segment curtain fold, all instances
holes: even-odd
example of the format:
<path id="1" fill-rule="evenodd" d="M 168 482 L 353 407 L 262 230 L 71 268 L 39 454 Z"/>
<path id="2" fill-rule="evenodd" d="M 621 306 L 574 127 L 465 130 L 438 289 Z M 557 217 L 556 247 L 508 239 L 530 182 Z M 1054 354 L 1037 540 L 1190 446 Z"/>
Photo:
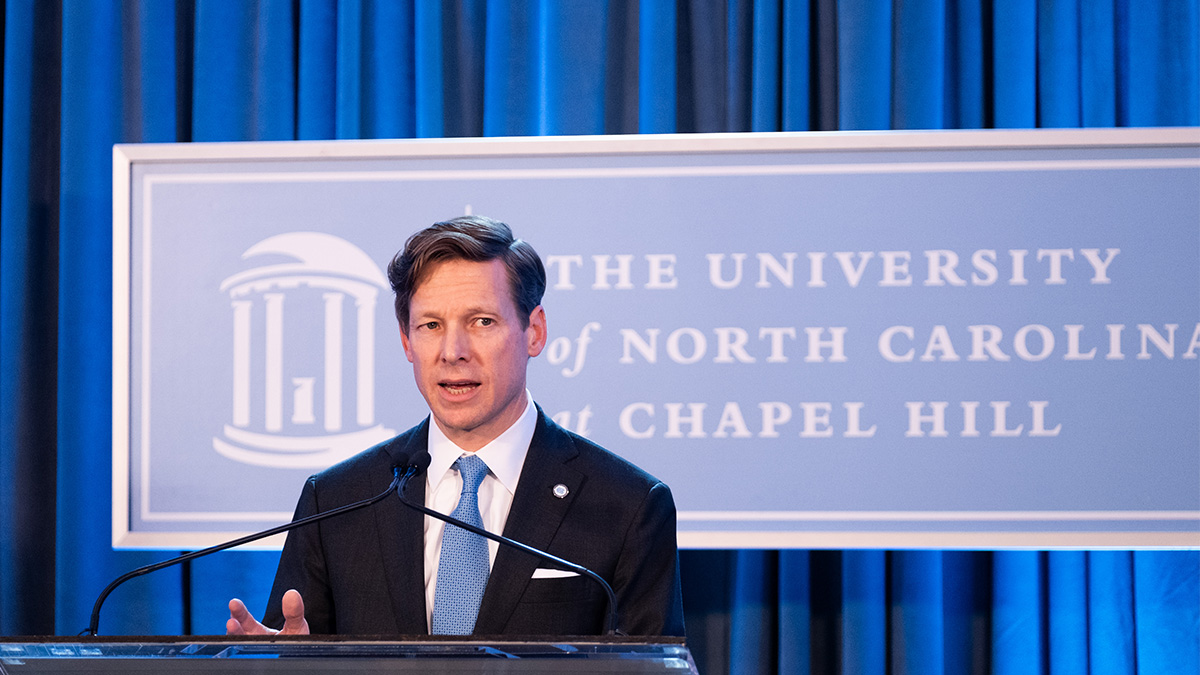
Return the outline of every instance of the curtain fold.
<path id="1" fill-rule="evenodd" d="M 990 622 L 992 606 L 992 590 L 990 584 L 992 569 L 992 558 L 989 552 L 941 551 L 943 566 L 943 615 L 942 619 L 944 652 L 943 659 L 946 673 L 990 673 Z"/>
<path id="2" fill-rule="evenodd" d="M 11 1 L 5 3 L 0 208 L 0 468 L 7 480 L 0 495 L 0 634 L 73 634 L 85 626 L 93 599 L 114 576 L 167 554 L 111 550 L 111 143 L 770 130 L 1193 125 L 1200 123 L 1198 0 L 662 0 L 446 0 L 265 0 Z M 689 642 L 705 673 L 1103 673 L 1200 672 L 1200 551 L 987 551 L 683 551 Z M 262 607 L 279 554 L 235 552 L 133 581 L 111 597 L 100 626 L 107 633 L 222 633 L 229 596 Z"/>
<path id="3" fill-rule="evenodd" d="M 0 469 L 4 478 L 0 499 L 0 632 L 51 633 L 54 629 L 55 505 L 57 461 L 56 450 L 56 358 L 58 247 L 58 181 L 59 53 L 57 41 L 61 23 L 60 9 L 47 3 L 34 5 L 10 3 L 5 6 L 3 132 L 0 177 Z"/>
<path id="4" fill-rule="evenodd" d="M 733 556 L 734 573 L 730 593 L 731 605 L 730 628 L 730 662 L 739 664 L 739 672 L 769 673 L 774 671 L 773 657 L 777 650 L 776 612 L 773 600 L 777 595 L 775 590 L 779 576 L 778 553 L 771 551 L 750 550 L 736 552 Z"/>
<path id="5" fill-rule="evenodd" d="M 1094 551 L 1088 553 L 1086 569 L 1088 584 L 1088 600 L 1087 629 L 1089 637 L 1089 661 L 1090 671 L 1099 675 L 1137 672 L 1134 655 L 1136 638 L 1133 622 L 1132 552 L 1126 551 Z"/>
<path id="6" fill-rule="evenodd" d="M 1037 59 L 1037 94 L 1039 105 L 1039 125 L 1047 127 L 1078 127 L 1081 123 L 1080 98 L 1080 17 L 1078 0 L 1057 0 L 1050 2 L 1044 1 L 1038 2 L 1037 27 L 1037 55 L 1051 55 Z"/>
<path id="7" fill-rule="evenodd" d="M 890 629 L 889 652 L 891 656 L 890 673 L 901 675 L 944 671 L 944 640 L 945 628 L 943 564 L 942 551 L 898 551 L 893 553 L 889 572 L 891 576 L 891 593 L 888 603 L 890 614 L 888 621 Z"/>
<path id="8" fill-rule="evenodd" d="M 1200 552 L 1142 551 L 1134 553 L 1134 623 L 1138 630 L 1136 645 L 1136 661 L 1139 672 L 1170 672 L 1174 669 L 1184 672 L 1195 670 L 1199 659 L 1195 653 L 1196 636 L 1200 634 L 1200 617 L 1195 609 L 1196 599 L 1200 597 Z"/>
<path id="9" fill-rule="evenodd" d="M 122 55 L 121 74 L 124 88 L 122 125 L 119 131 L 121 138 L 142 142 L 168 142 L 190 140 L 191 102 L 191 12 L 177 12 L 176 4 L 144 0 L 135 4 L 127 4 L 123 17 L 122 34 L 129 36 L 120 43 L 127 46 Z"/>
<path id="10" fill-rule="evenodd" d="M 782 8 L 778 2 L 760 0 L 753 3 L 752 58 L 750 85 L 751 93 L 751 131 L 776 131 L 780 129 L 781 102 L 782 35 L 781 24 Z"/>
<path id="11" fill-rule="evenodd" d="M 895 36 L 894 78 L 892 85 L 891 129 L 932 129 L 945 128 L 946 56 L 946 11 L 945 0 L 896 0 L 894 11 L 896 27 Z"/>
<path id="12" fill-rule="evenodd" d="M 887 654 L 887 643 L 884 637 L 887 630 L 887 578 L 886 553 L 882 551 L 862 550 L 850 550 L 842 553 L 841 597 L 842 615 L 840 642 L 841 646 L 841 672 L 867 675 L 882 675 L 886 672 Z"/>
<path id="13" fill-rule="evenodd" d="M 812 8 L 808 0 L 784 0 L 781 19 L 781 81 L 780 85 L 781 107 L 781 131 L 804 131 L 813 129 L 812 104 L 813 59 L 811 53 L 813 34 L 811 14 Z"/>
<path id="14" fill-rule="evenodd" d="M 1200 60 L 1200 39 L 1195 28 L 1200 22 L 1200 2 L 1191 0 L 1119 0 L 1125 25 L 1118 25 L 1118 40 L 1128 41 L 1123 60 L 1127 59 L 1127 80 L 1118 83 L 1118 91 L 1127 97 L 1128 121 L 1118 120 L 1118 124 L 1133 126 L 1192 126 L 1200 124 L 1200 114 L 1197 110 L 1198 88 L 1197 64 Z"/>
<path id="15" fill-rule="evenodd" d="M 1047 597 L 1049 664 L 1051 672 L 1057 674 L 1086 674 L 1088 661 L 1088 623 L 1086 553 L 1074 551 L 1049 552 L 1047 570 Z"/>
<path id="16" fill-rule="evenodd" d="M 1038 33 L 1036 0 L 1008 0 L 994 3 L 992 14 L 992 67 L 993 101 L 992 122 L 996 128 L 1026 128 L 1038 126 L 1037 113 L 1037 43 Z"/>
<path id="17" fill-rule="evenodd" d="M 297 76 L 297 140 L 320 140 L 335 138 L 337 98 L 328 94 L 335 86 L 337 75 L 337 4 L 335 0 L 300 0 L 299 9 Z"/>
<path id="18" fill-rule="evenodd" d="M 415 55 L 413 59 L 414 105 L 406 106 L 402 100 L 394 102 L 396 113 L 411 107 L 416 111 L 415 135 L 419 137 L 441 137 L 446 135 L 445 112 L 455 105 L 455 99 L 446 97 L 446 57 L 443 39 L 443 26 L 446 19 L 443 4 L 418 2 L 413 5 L 413 37 Z M 387 58 L 378 58 L 379 69 L 391 74 L 381 76 L 395 78 L 397 89 L 406 81 L 405 66 L 397 67 L 389 64 L 402 64 L 406 62 L 403 54 L 396 53 Z M 402 45 L 406 31 L 403 22 L 405 12 L 397 10 L 392 43 Z M 406 137 L 397 132 L 394 137 Z"/>
<path id="19" fill-rule="evenodd" d="M 1086 127 L 1107 127 L 1117 125 L 1116 86 L 1116 9 L 1114 0 L 1093 0 L 1079 3 L 1080 47 L 1080 104 L 1082 125 Z"/>
<path id="20" fill-rule="evenodd" d="M 946 86 L 944 119 L 948 128 L 983 128 L 991 118 L 985 114 L 991 94 L 991 71 L 986 67 L 987 61 L 985 55 L 989 53 L 990 34 L 985 31 L 983 0 L 946 0 L 946 60 L 944 66 Z"/>
<path id="21" fill-rule="evenodd" d="M 676 13 L 672 4 L 660 2 L 651 2 L 639 4 L 638 26 L 639 34 L 638 85 L 639 109 L 637 132 L 645 133 L 670 133 L 676 130 L 676 96 L 677 62 L 676 47 L 677 21 Z"/>
<path id="22" fill-rule="evenodd" d="M 838 128 L 844 130 L 886 129 L 891 127 L 893 27 L 893 0 L 849 0 L 837 3 L 838 105 Z"/>
<path id="23" fill-rule="evenodd" d="M 778 667 L 774 672 L 807 675 L 812 672 L 813 652 L 811 639 L 813 611 L 810 552 L 802 550 L 785 550 L 779 552 L 778 595 L 778 610 L 775 624 L 776 638 L 778 642 Z"/>
<path id="24" fill-rule="evenodd" d="M 994 553 L 993 576 L 993 596 L 991 652 L 994 673 L 1000 675 L 1044 672 L 1045 645 L 1042 604 L 1043 567 L 1040 553 L 1028 551 L 1003 551 Z"/>

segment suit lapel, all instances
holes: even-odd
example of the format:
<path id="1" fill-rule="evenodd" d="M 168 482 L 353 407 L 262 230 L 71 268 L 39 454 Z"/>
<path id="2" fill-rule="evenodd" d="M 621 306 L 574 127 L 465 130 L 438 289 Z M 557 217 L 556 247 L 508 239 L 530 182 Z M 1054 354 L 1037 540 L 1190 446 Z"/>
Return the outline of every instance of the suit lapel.
<path id="1" fill-rule="evenodd" d="M 424 634 L 428 633 L 425 605 L 424 570 L 424 538 L 423 515 L 401 503 L 399 498 L 388 498 L 376 509 L 379 532 L 378 542 L 393 613 L 400 633 L 408 635 Z M 407 458 L 426 449 L 428 436 L 428 417 L 422 424 L 387 445 L 389 460 L 395 464 L 398 458 Z M 406 496 L 415 503 L 424 503 L 425 480 L 420 476 L 410 480 L 405 492 Z M 392 477 L 389 471 L 386 476 L 378 479 L 379 485 L 372 488 L 378 492 L 386 488 Z M 386 472 L 375 472 L 383 476 Z"/>
<path id="2" fill-rule="evenodd" d="M 569 436 L 547 420 L 539 406 L 537 427 L 524 462 L 520 479 L 503 533 L 507 537 L 541 550 L 547 550 L 583 483 L 584 475 L 564 464 L 578 454 Z M 502 544 L 497 554 L 482 601 L 474 633 L 481 635 L 502 634 L 535 569 L 542 565 L 540 559 Z M 563 498 L 555 497 L 552 491 L 555 485 L 567 486 L 568 494 Z"/>

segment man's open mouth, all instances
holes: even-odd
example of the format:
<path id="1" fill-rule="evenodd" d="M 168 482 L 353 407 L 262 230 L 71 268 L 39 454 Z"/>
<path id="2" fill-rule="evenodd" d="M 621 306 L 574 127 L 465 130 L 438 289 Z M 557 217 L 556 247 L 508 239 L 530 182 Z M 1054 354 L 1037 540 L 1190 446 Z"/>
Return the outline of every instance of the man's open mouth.
<path id="1" fill-rule="evenodd" d="M 470 381 L 454 381 L 452 382 L 440 382 L 439 386 L 452 395 L 459 395 L 468 393 L 478 387 L 481 383 Z"/>

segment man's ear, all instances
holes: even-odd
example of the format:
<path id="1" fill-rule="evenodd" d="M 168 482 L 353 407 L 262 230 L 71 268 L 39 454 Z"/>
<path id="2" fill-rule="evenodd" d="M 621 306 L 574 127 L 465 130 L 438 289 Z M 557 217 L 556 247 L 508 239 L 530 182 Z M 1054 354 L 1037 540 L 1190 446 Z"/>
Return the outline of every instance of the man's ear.
<path id="1" fill-rule="evenodd" d="M 531 313 L 529 317 L 529 325 L 525 332 L 527 340 L 528 354 L 531 358 L 539 355 L 546 345 L 547 339 L 547 323 L 545 313 L 542 306 L 538 305 Z"/>
<path id="2" fill-rule="evenodd" d="M 414 360 L 414 356 L 409 338 L 405 330 L 401 326 L 400 332 L 403 349 L 407 359 L 411 364 Z"/>

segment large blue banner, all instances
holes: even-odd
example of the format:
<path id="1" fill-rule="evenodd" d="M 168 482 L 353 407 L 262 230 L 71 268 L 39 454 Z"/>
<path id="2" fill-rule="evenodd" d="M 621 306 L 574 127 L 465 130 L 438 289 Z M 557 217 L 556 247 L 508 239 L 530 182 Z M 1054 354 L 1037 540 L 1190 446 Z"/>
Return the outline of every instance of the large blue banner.
<path id="1" fill-rule="evenodd" d="M 677 498 L 681 545 L 692 547 L 911 547 L 1200 546 L 1200 129 L 1148 130 L 807 134 L 119 146 L 115 149 L 114 374 L 114 545 L 191 549 L 286 521 L 306 476 L 417 423 L 428 413 L 403 356 L 384 268 L 411 233 L 433 222 L 473 211 L 503 220 L 538 250 L 547 264 L 550 345 L 530 366 L 530 390 L 549 415 L 666 480 Z"/>

